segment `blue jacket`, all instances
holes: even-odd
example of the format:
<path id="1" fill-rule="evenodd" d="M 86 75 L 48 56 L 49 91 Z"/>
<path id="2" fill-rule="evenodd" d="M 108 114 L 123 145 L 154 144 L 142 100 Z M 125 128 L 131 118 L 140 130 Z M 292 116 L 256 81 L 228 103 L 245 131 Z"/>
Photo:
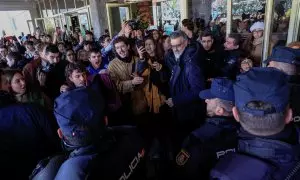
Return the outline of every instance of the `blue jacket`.
<path id="1" fill-rule="evenodd" d="M 119 127 L 115 126 L 107 131 L 102 137 L 97 147 L 92 145 L 78 148 L 73 150 L 69 155 L 59 155 L 51 158 L 47 158 L 45 162 L 37 166 L 34 173 L 31 177 L 36 180 L 48 180 L 52 179 L 61 180 L 70 179 L 75 180 L 88 179 L 115 180 L 120 179 L 141 180 L 146 179 L 145 166 L 144 161 L 145 157 L 144 140 L 140 135 L 136 128 L 128 126 L 121 126 Z"/>
<path id="2" fill-rule="evenodd" d="M 233 80 L 237 77 L 236 76 L 239 72 L 239 59 L 241 55 L 241 51 L 238 49 L 235 50 L 227 51 L 224 52 L 224 60 L 222 70 L 223 76 Z"/>
<path id="3" fill-rule="evenodd" d="M 166 55 L 165 60 L 166 65 L 172 73 L 169 84 L 171 97 L 173 101 L 175 107 L 174 108 L 175 115 L 179 121 L 192 120 L 198 119 L 202 111 L 203 107 L 201 101 L 199 97 L 199 92 L 205 88 L 204 77 L 201 70 L 200 66 L 200 62 L 199 50 L 194 46 L 189 46 L 188 45 L 177 62 L 173 52 L 171 51 Z"/>
<path id="4" fill-rule="evenodd" d="M 17 104 L 9 101 L 9 98 L 0 95 L 0 137 L 1 135 L 0 144 L 1 144 L 0 151 L 1 167 L 0 171 L 3 179 L 27 179 L 30 174 L 39 160 L 56 152 L 59 148 L 59 141 L 56 132 L 57 127 L 53 124 L 55 120 L 49 118 L 48 114 L 41 107 L 31 104 Z M 9 176 L 9 178 L 5 178 L 3 177 Z"/>
<path id="5" fill-rule="evenodd" d="M 300 154 L 299 131 L 292 125 L 288 125 L 283 131 L 275 135 L 267 137 L 256 137 L 248 133 L 241 128 L 239 134 L 238 153 L 233 153 L 226 156 L 221 160 L 211 172 L 211 178 L 221 179 L 226 178 L 229 180 L 237 179 L 250 180 L 254 179 L 279 180 L 285 179 L 287 176 L 296 165 L 299 162 Z"/>
<path id="6" fill-rule="evenodd" d="M 95 75 L 99 73 L 102 69 L 104 69 L 102 66 L 101 68 L 102 64 L 101 65 L 98 69 L 95 69 L 91 64 L 85 69 L 88 71 L 89 75 Z"/>
<path id="7" fill-rule="evenodd" d="M 61 166 L 58 171 L 56 177 L 55 175 L 55 180 L 63 180 L 67 179 L 78 180 L 87 179 L 88 176 L 92 170 L 92 165 L 96 163 L 95 162 L 97 155 L 97 151 L 95 147 L 93 146 L 86 146 L 88 147 L 84 147 L 76 149 L 70 153 L 69 157 Z"/>
<path id="8" fill-rule="evenodd" d="M 185 140 L 182 147 L 182 151 L 177 155 L 176 161 L 178 169 L 180 179 L 190 180 L 207 179 L 209 176 L 210 169 L 214 166 L 219 159 L 229 152 L 235 152 L 237 145 L 237 131 L 238 123 L 231 117 L 214 117 L 212 118 L 208 118 L 205 123 L 199 128 L 192 132 Z M 183 152 L 189 157 L 185 159 L 183 157 L 179 157 L 184 155 Z"/>
<path id="9" fill-rule="evenodd" d="M 114 56 L 113 55 L 113 44 L 114 40 L 119 36 L 117 35 L 115 36 L 114 36 L 110 43 L 107 47 L 101 49 L 102 60 L 101 67 L 107 69 L 108 65 L 111 60 L 113 60 Z"/>

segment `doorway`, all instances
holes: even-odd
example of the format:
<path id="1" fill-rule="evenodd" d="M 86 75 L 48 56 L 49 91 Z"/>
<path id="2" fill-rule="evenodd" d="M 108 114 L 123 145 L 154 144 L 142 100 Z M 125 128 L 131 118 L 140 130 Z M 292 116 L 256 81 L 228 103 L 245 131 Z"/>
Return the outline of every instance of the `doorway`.
<path id="1" fill-rule="evenodd" d="M 125 21 L 126 21 L 132 18 L 130 11 L 131 13 L 131 8 L 130 4 L 114 3 L 106 3 L 108 22 L 110 35 L 112 36 L 117 33 L 121 30 L 121 24 Z"/>

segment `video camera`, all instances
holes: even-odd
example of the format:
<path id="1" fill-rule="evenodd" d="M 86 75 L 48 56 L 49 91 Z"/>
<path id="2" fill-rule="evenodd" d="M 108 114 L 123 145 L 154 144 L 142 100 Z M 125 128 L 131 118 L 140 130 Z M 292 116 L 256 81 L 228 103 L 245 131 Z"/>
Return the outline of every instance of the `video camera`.
<path id="1" fill-rule="evenodd" d="M 132 19 L 133 20 L 129 20 L 125 22 L 130 26 L 131 26 L 132 30 L 136 30 L 139 29 L 139 21 Z"/>

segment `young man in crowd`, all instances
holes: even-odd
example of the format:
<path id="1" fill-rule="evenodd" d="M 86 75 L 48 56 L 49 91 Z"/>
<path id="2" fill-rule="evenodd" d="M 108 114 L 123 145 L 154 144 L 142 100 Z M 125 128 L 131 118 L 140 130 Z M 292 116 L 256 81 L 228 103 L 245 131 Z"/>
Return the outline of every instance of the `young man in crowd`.
<path id="1" fill-rule="evenodd" d="M 37 77 L 41 87 L 48 97 L 53 100 L 60 94 L 60 89 L 61 85 L 65 82 L 65 78 L 64 73 L 67 62 L 65 61 L 60 61 L 59 51 L 56 45 L 50 45 L 46 47 L 45 52 L 44 59 L 42 59 L 41 65 L 37 73 Z"/>
<path id="2" fill-rule="evenodd" d="M 113 111 L 114 114 L 121 106 L 121 103 L 115 85 L 111 79 L 108 73 L 94 74 L 88 74 L 85 67 L 82 64 L 78 63 L 71 63 L 66 66 L 65 72 L 65 76 L 67 80 L 65 84 L 60 87 L 60 92 L 63 93 L 71 90 L 74 89 L 82 87 L 90 87 L 92 88 L 100 94 L 103 94 L 105 101 L 106 111 L 107 109 L 106 115 L 108 115 L 109 119 L 112 123 L 114 121 L 114 117 L 110 116 Z"/>
<path id="3" fill-rule="evenodd" d="M 222 51 L 220 46 L 218 46 L 217 42 L 215 42 L 214 38 L 211 32 L 207 31 L 206 31 L 201 34 L 200 39 L 199 39 L 203 49 L 204 49 L 203 54 L 204 58 L 203 69 L 206 81 L 207 80 L 211 80 L 209 79 L 214 78 L 222 75 L 221 70 L 221 69 L 223 66 Z"/>
<path id="4" fill-rule="evenodd" d="M 28 41 L 25 43 L 26 51 L 24 57 L 29 60 L 32 60 L 36 52 L 34 46 L 33 42 L 32 41 Z"/>
<path id="5" fill-rule="evenodd" d="M 289 105 L 289 96 L 290 88 L 288 84 L 287 77 L 284 73 L 274 68 L 253 68 L 247 72 L 237 77 L 237 81 L 234 85 L 235 99 L 235 107 L 232 109 L 234 118 L 240 123 L 241 127 L 238 134 L 238 149 L 237 153 L 227 154 L 223 159 L 218 162 L 216 166 L 211 172 L 211 179 L 241 179 L 245 180 L 264 179 L 273 179 L 280 180 L 285 178 L 294 173 L 293 171 L 299 161 L 299 132 L 293 124 L 289 124 L 292 120 L 292 111 Z M 299 179 L 291 176 L 289 179 Z"/>
<path id="6" fill-rule="evenodd" d="M 183 21 L 182 19 L 182 24 L 181 31 L 183 31 L 187 36 L 190 42 L 196 42 L 198 38 L 199 37 L 195 34 L 194 33 L 194 23 L 193 21 L 188 19 L 184 19 Z"/>
<path id="7" fill-rule="evenodd" d="M 122 36 L 115 39 L 113 43 L 114 48 L 116 53 L 116 58 L 109 63 L 108 69 L 112 79 L 115 83 L 118 91 L 119 91 L 122 100 L 123 108 L 123 113 L 125 114 L 120 123 L 124 124 L 128 123 L 132 123 L 132 113 L 137 114 L 141 114 L 147 111 L 147 107 L 145 107 L 145 101 L 142 97 L 134 99 L 134 101 L 132 97 L 142 93 L 142 88 L 138 87 L 144 82 L 144 78 L 140 76 L 137 70 L 136 66 L 138 57 L 135 57 L 130 50 L 131 46 L 127 38 Z"/>
<path id="8" fill-rule="evenodd" d="M 88 71 L 90 75 L 93 75 L 101 73 L 105 73 L 105 68 L 103 64 L 101 63 L 103 63 L 101 54 L 99 50 L 97 49 L 92 49 L 89 53 L 89 60 L 90 64 L 87 68 L 87 72 Z"/>
<path id="9" fill-rule="evenodd" d="M 235 79 L 239 71 L 239 59 L 241 55 L 240 46 L 240 42 L 241 38 L 239 34 L 231 34 L 226 38 L 226 42 L 224 43 L 224 47 L 225 49 L 223 62 L 224 64 L 222 68 L 222 75 L 231 79 Z"/>
<path id="10" fill-rule="evenodd" d="M 205 123 L 199 128 L 191 133 L 184 142 L 180 153 L 177 154 L 176 161 L 179 172 L 179 179 L 189 180 L 208 179 L 210 170 L 222 156 L 229 152 L 235 152 L 237 144 L 237 134 L 236 134 L 238 123 L 233 119 L 232 108 L 234 105 L 234 100 L 233 81 L 223 78 L 217 78 L 213 80 L 211 89 L 204 90 L 200 92 L 200 98 L 205 99 L 207 106 L 207 118 Z"/>

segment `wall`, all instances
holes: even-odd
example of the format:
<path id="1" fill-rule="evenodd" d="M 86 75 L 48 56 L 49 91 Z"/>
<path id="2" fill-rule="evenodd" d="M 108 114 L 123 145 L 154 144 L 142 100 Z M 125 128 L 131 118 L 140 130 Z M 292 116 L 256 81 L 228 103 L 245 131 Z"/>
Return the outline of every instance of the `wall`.
<path id="1" fill-rule="evenodd" d="M 0 31 L 5 30 L 6 34 L 9 35 L 17 35 L 17 36 L 21 35 L 21 32 L 23 32 L 26 34 L 30 34 L 28 26 L 27 21 L 31 19 L 30 14 L 28 10 L 22 10 L 20 11 L 0 11 L 0 16 L 1 24 Z"/>

